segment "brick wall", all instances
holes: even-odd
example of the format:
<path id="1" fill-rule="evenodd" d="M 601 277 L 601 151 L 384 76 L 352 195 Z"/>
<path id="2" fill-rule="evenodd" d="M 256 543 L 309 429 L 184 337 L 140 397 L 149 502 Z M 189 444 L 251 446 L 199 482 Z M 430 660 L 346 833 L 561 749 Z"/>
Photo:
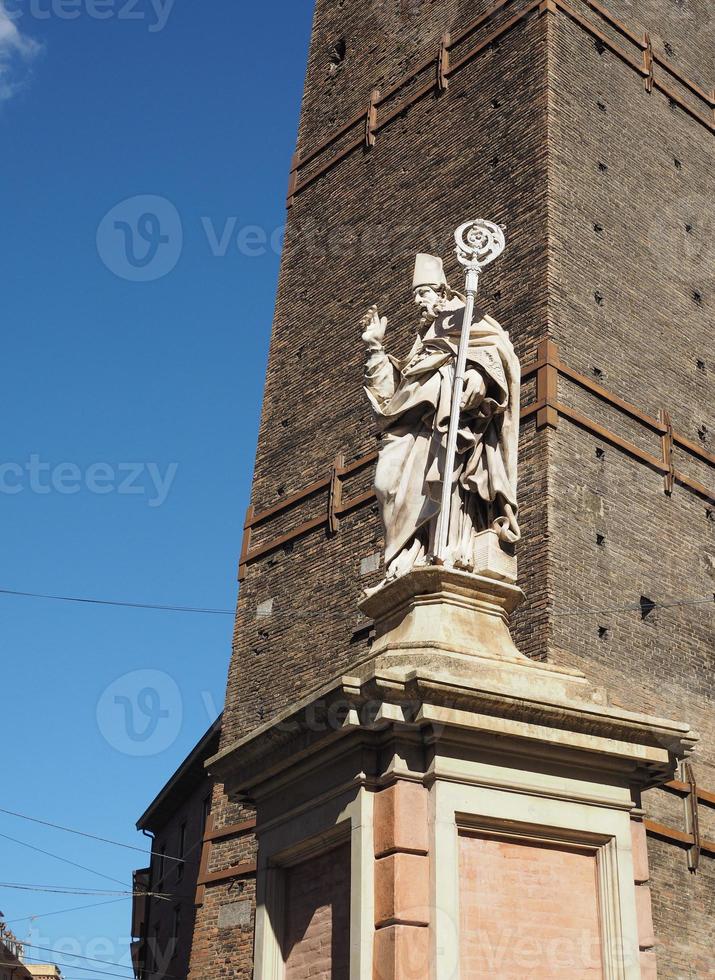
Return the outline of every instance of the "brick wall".
<path id="1" fill-rule="evenodd" d="M 389 318 L 387 348 L 398 355 L 406 350 L 417 327 L 409 289 L 414 252 L 439 251 L 453 283 L 460 277 L 449 245 L 455 226 L 475 211 L 508 225 L 508 250 L 485 275 L 481 303 L 509 329 L 523 364 L 533 359 L 538 341 L 551 335 L 568 364 L 594 378 L 651 414 L 668 407 L 677 430 L 706 446 L 715 427 L 711 325 L 713 295 L 713 134 L 658 92 L 646 94 L 641 76 L 563 14 L 542 16 L 535 11 L 454 76 L 445 95 L 428 94 L 379 133 L 373 150 L 356 149 L 295 197 L 288 217 L 251 500 L 257 510 L 269 508 L 323 476 L 340 451 L 350 462 L 377 448 L 375 428 L 363 392 L 359 317 L 373 300 Z M 611 447 L 597 460 L 598 441 L 565 419 L 556 430 L 537 430 L 532 416 L 521 433 L 520 488 L 524 540 L 519 550 L 520 580 L 528 599 L 513 622 L 516 642 L 527 655 L 579 666 L 629 706 L 686 717 L 704 736 L 695 765 L 701 784 L 715 788 L 712 703 L 713 613 L 707 606 L 659 610 L 642 621 L 637 613 L 565 616 L 564 610 L 621 606 L 645 596 L 665 600 L 710 594 L 715 576 L 715 524 L 707 519 L 705 502 L 680 486 L 666 498 L 660 476 Z M 362 578 L 359 561 L 383 547 L 379 518 L 374 504 L 345 516 L 335 537 L 317 529 L 250 565 L 240 590 L 224 720 L 224 747 L 368 653 L 368 636 L 355 605 L 361 589 L 380 580 L 381 570 Z M 396 83 L 410 66 L 435 53 L 441 34 L 487 10 L 490 4 L 437 0 L 349 3 L 318 0 L 298 147 L 304 154 L 367 104 L 371 88 Z M 693 887 L 683 852 L 657 844 L 653 850 L 653 894 L 661 977 L 695 977 L 683 949 L 707 958 L 713 889 L 702 888 L 696 908 L 682 901 Z M 655 51 L 711 89 L 714 16 L 706 1 L 612 0 L 612 12 L 637 30 L 650 30 Z M 218 907 L 231 899 L 228 884 L 209 888 L 197 927 L 200 955 L 191 972 L 202 979 L 251 976 L 251 930 L 218 931 Z M 560 396 L 639 445 L 648 435 L 563 381 Z M 326 497 L 318 494 L 255 532 L 257 546 L 322 513 Z M 227 867 L 252 847 L 249 837 L 214 848 L 215 868 Z M 475 37 L 485 37 L 523 4 L 513 0 Z M 217 822 L 238 821 L 244 811 L 217 798 Z M 350 495 L 369 487 L 370 469 L 350 479 Z M 690 460 L 700 482 L 712 482 L 712 471 Z M 656 816 L 665 804 L 652 792 L 644 803 Z M 596 17 L 585 0 L 572 0 L 581 16 Z M 271 615 L 258 617 L 258 605 L 273 598 Z M 626 47 L 617 29 L 605 33 Z M 336 65 L 336 45 L 346 56 Z M 252 883 L 239 884 L 250 898 Z"/>
<path id="2" fill-rule="evenodd" d="M 253 932 L 255 921 L 255 880 L 252 875 L 206 887 L 202 905 L 197 909 L 191 954 L 189 977 L 193 980 L 208 980 L 212 978 L 230 978 L 234 980 L 251 980 L 253 973 Z M 243 834 L 213 844 L 209 871 L 217 871 L 253 860 L 255 856 L 255 840 L 253 834 Z M 216 828 L 236 824 L 254 815 L 249 808 L 229 802 L 219 783 L 214 786 L 212 800 L 212 817 Z M 248 911 L 246 919 L 229 925 L 221 923 L 221 914 L 228 904 L 244 903 Z"/>
<path id="3" fill-rule="evenodd" d="M 348 843 L 321 856 L 302 863 L 285 871 L 285 907 L 286 911 L 284 953 L 286 965 L 285 980 L 347 980 L 349 973 L 350 851 Z"/>
<path id="4" fill-rule="evenodd" d="M 712 234 L 715 175 L 712 134 L 658 93 L 645 94 L 642 79 L 612 53 L 598 50 L 567 18 L 550 18 L 552 51 L 550 105 L 550 225 L 554 282 L 550 297 L 551 332 L 565 362 L 653 416 L 667 408 L 677 432 L 712 452 L 715 429 L 715 363 L 712 356 L 712 304 L 715 299 L 715 253 Z M 711 605 L 665 608 L 646 615 L 608 611 L 639 602 L 641 596 L 664 602 L 712 596 L 715 578 L 715 525 L 707 516 L 708 503 L 679 486 L 667 497 L 661 475 L 566 421 L 550 436 L 550 570 L 556 609 L 571 610 L 586 607 L 602 611 L 587 616 L 553 615 L 549 655 L 558 662 L 579 667 L 628 708 L 686 719 L 702 737 L 693 763 L 701 786 L 715 788 L 714 615 Z M 704 858 L 697 879 L 688 873 L 685 852 L 651 839 L 652 890 L 659 976 L 676 980 L 714 975 L 712 918 L 715 914 L 713 858 Z M 672 4 L 640 4 L 636 21 L 620 3 L 613 11 L 671 40 L 679 66 L 697 78 L 712 67 L 715 22 L 705 6 L 687 5 L 679 19 Z M 659 456 L 658 441 L 641 424 L 629 421 L 594 398 L 562 382 L 560 396 L 596 422 Z M 643 805 L 651 818 L 684 830 L 682 803 L 655 789 L 645 795 Z M 676 464 L 713 488 L 713 471 L 680 453 Z"/>

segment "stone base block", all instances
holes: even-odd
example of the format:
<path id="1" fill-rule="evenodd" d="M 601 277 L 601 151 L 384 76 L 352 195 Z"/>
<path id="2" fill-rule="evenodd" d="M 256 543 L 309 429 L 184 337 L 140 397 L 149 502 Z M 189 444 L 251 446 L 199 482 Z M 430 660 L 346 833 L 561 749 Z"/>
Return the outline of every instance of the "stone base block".
<path id="1" fill-rule="evenodd" d="M 640 951 L 640 980 L 657 980 L 657 971 L 656 954 L 654 949 Z"/>
<path id="2" fill-rule="evenodd" d="M 631 826 L 632 848 L 634 872 L 634 879 L 637 885 L 645 883 L 649 880 L 649 868 L 647 842 L 645 824 L 641 821 L 631 820 Z"/>
<path id="3" fill-rule="evenodd" d="M 429 974 L 429 929 L 422 927 L 395 925 L 379 929 L 375 934 L 373 968 L 373 980 L 424 980 Z"/>
<path id="4" fill-rule="evenodd" d="M 375 795 L 374 810 L 374 847 L 375 857 L 379 858 L 400 851 L 428 854 L 428 793 L 424 786 L 416 783 L 400 781 L 383 789 Z"/>
<path id="5" fill-rule="evenodd" d="M 655 939 L 652 914 L 651 891 L 648 885 L 643 884 L 635 886 L 638 935 L 639 945 L 641 949 L 647 949 L 655 946 Z"/>
<path id="6" fill-rule="evenodd" d="M 398 853 L 375 860 L 375 923 L 377 928 L 389 924 L 429 925 L 429 860 L 427 856 L 404 853 Z"/>

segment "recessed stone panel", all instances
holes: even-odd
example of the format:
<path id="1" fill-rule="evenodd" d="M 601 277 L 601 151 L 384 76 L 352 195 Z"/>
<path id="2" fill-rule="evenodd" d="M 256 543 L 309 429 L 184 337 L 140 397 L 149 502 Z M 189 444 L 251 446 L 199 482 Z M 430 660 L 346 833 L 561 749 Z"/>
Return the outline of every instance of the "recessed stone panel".
<path id="1" fill-rule="evenodd" d="M 527 976 L 532 980 L 600 980 L 603 976 L 595 854 L 562 847 L 463 834 L 460 838 L 460 980 L 520 980 Z"/>

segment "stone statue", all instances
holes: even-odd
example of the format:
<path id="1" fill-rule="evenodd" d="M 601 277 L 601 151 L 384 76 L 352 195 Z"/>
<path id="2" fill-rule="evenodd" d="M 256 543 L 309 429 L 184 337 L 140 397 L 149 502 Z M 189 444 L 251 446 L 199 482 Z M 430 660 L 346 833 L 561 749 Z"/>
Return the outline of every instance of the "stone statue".
<path id="1" fill-rule="evenodd" d="M 375 487 L 385 529 L 386 542 L 385 557 L 388 580 L 407 573 L 413 566 L 432 563 L 435 556 L 435 540 L 440 513 L 455 364 L 466 304 L 465 297 L 448 287 L 441 258 L 421 253 L 417 256 L 412 291 L 422 314 L 419 333 L 407 357 L 401 361 L 387 354 L 383 346 L 387 322 L 373 305 L 361 321 L 362 337 L 368 348 L 364 388 L 385 433 L 375 472 Z M 454 479 L 443 564 L 474 572 L 477 536 L 483 531 L 494 530 L 501 547 L 508 551 L 520 537 L 516 491 L 520 398 L 520 366 L 507 333 L 496 320 L 477 308 L 470 328 L 456 448 Z"/>

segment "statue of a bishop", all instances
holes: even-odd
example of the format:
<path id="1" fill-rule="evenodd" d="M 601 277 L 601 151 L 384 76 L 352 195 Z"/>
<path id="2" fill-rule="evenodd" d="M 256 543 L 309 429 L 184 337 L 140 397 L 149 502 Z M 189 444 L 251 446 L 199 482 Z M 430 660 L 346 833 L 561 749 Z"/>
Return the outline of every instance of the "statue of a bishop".
<path id="1" fill-rule="evenodd" d="M 374 305 L 360 323 L 368 350 L 364 387 L 385 432 L 375 473 L 375 487 L 385 529 L 387 579 L 391 579 L 433 559 L 443 480 L 451 477 L 444 472 L 455 364 L 465 308 L 465 297 L 448 287 L 441 258 L 425 254 L 417 255 L 412 292 L 422 314 L 419 333 L 407 357 L 401 361 L 387 354 L 383 346 L 387 322 Z M 492 529 L 507 549 L 520 539 L 516 489 L 520 396 L 520 366 L 507 332 L 490 316 L 476 308 L 470 330 L 456 455 L 445 564 L 468 571 L 474 570 L 476 534 Z"/>

